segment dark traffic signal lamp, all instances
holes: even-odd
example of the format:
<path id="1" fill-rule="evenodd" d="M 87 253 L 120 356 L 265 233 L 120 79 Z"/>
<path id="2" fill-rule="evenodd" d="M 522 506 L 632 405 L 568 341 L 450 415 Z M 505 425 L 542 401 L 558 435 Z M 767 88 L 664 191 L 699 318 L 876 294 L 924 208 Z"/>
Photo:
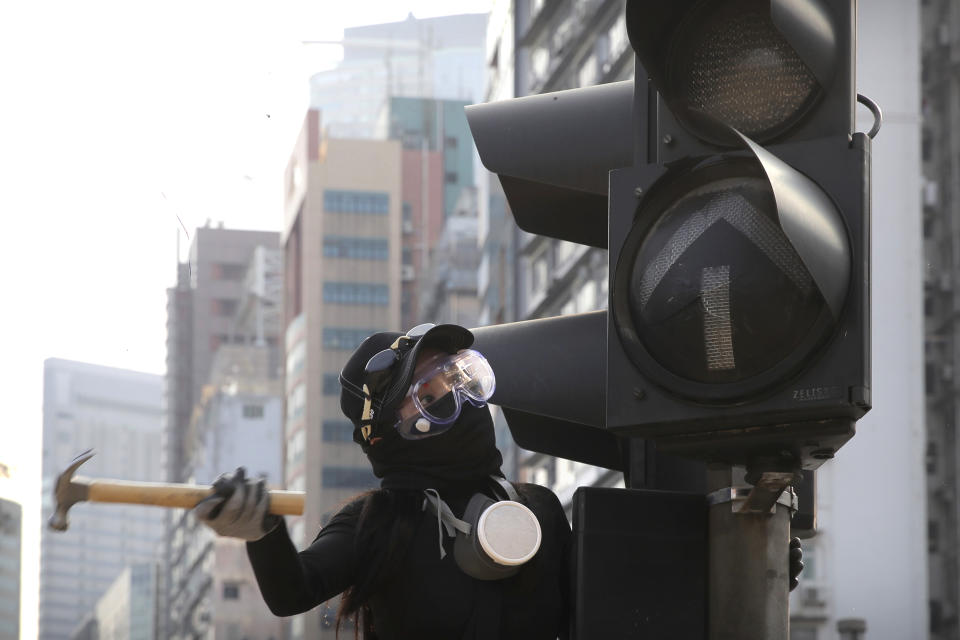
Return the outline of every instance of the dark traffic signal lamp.
<path id="1" fill-rule="evenodd" d="M 490 351 L 499 376 L 520 361 L 524 369 L 578 355 L 581 365 L 550 367 L 537 376 L 518 376 L 509 395 L 492 399 L 504 406 L 512 429 L 527 431 L 526 447 L 557 454 L 555 440 L 595 444 L 609 462 L 628 437 L 653 438 L 661 450 L 732 465 L 776 457 L 814 468 L 853 435 L 855 422 L 870 408 L 869 249 L 870 139 L 854 131 L 855 0 L 628 0 L 627 29 L 638 60 L 636 81 L 470 107 L 467 114 L 483 163 L 499 175 L 518 225 L 526 231 L 609 249 L 609 313 L 551 319 L 549 339 L 540 339 L 544 321 L 480 330 L 477 343 Z M 571 458 L 590 447 L 564 445 Z M 604 332 L 603 336 L 584 337 L 584 330 Z"/>
<path id="2" fill-rule="evenodd" d="M 854 424 L 869 408 L 869 201 L 870 139 L 854 131 L 855 0 L 628 1 L 627 21 L 630 40 L 657 96 L 648 114 L 647 163 L 612 171 L 610 182 L 609 255 L 611 294 L 608 343 L 606 428 L 656 439 L 661 450 L 734 464 L 746 464 L 758 458 L 783 457 L 815 467 L 854 434 Z"/>

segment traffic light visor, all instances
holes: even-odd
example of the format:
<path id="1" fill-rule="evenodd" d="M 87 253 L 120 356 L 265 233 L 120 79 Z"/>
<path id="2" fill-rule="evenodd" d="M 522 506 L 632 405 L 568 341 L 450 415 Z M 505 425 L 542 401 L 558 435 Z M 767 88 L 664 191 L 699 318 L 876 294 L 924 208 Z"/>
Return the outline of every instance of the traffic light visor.
<path id="1" fill-rule="evenodd" d="M 838 318 L 830 302 L 833 286 L 824 286 L 814 275 L 822 270 L 818 261 L 804 255 L 804 235 L 791 230 L 798 225 L 783 223 L 800 213 L 798 224 L 822 233 L 827 226 L 820 220 L 837 216 L 830 202 L 803 196 L 804 208 L 792 206 L 784 192 L 782 176 L 769 177 L 761 163 L 742 158 L 713 162 L 665 179 L 639 204 L 634 224 L 622 247 L 614 278 L 613 312 L 617 329 L 629 357 L 640 370 L 672 392 L 699 402 L 732 402 L 786 382 L 811 361 L 836 328 Z M 832 270 L 841 300 L 845 294 L 850 268 Z M 849 251 L 844 240 L 837 259 L 849 262 Z M 813 215 L 815 206 L 830 207 Z"/>

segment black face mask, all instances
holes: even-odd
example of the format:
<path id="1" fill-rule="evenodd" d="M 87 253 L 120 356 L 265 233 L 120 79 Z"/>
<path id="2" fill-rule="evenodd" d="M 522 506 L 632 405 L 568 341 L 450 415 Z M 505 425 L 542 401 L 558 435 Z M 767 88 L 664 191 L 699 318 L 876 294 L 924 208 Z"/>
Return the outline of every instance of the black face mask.
<path id="1" fill-rule="evenodd" d="M 492 418 L 487 407 L 476 407 L 464 402 L 459 418 L 451 429 L 435 436 L 418 440 L 406 440 L 392 429 L 385 429 L 382 437 L 372 445 L 362 445 L 383 488 L 440 489 L 472 485 L 493 475 L 501 476 L 502 457 L 496 446 Z"/>

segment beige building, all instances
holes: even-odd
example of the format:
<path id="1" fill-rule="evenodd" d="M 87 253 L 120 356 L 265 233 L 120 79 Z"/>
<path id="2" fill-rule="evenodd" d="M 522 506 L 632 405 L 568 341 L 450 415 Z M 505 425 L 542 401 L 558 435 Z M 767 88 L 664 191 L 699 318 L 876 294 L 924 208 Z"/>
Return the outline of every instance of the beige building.
<path id="1" fill-rule="evenodd" d="M 321 135 L 319 111 L 309 110 L 286 171 L 285 221 L 282 239 L 285 256 L 285 478 L 287 489 L 308 491 L 304 517 L 287 519 L 294 542 L 301 549 L 311 542 L 322 524 L 350 497 L 377 485 L 364 455 L 352 439 L 352 426 L 340 413 L 338 373 L 354 348 L 371 332 L 399 328 L 401 279 L 401 144 L 397 141 L 327 139 Z M 330 629 L 333 611 L 321 607 L 291 621 L 290 638 L 321 638 L 321 629 Z"/>

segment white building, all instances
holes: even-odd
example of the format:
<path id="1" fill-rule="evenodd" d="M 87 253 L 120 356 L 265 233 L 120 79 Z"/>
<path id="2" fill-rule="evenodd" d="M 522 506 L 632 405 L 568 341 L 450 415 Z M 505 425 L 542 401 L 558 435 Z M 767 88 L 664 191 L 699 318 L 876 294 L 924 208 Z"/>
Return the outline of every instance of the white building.
<path id="1" fill-rule="evenodd" d="M 42 492 L 42 522 L 47 522 L 54 508 L 53 488 L 56 478 L 78 454 L 93 447 L 95 456 L 82 466 L 79 475 L 156 482 L 164 477 L 160 458 L 163 384 L 161 376 L 57 359 L 44 361 Z M 65 533 L 42 528 L 41 539 L 39 617 L 39 638 L 46 640 L 67 640 L 77 623 L 92 611 L 97 601 L 128 564 L 151 561 L 163 529 L 163 509 L 147 506 L 110 504 L 78 503 L 69 510 L 69 528 Z"/>
<path id="2" fill-rule="evenodd" d="M 22 544 L 22 508 L 18 503 L 0 498 L 0 640 L 16 640 L 19 635 L 21 562 Z"/>
<path id="3" fill-rule="evenodd" d="M 96 637 L 105 640 L 157 640 L 157 622 L 156 617 L 158 589 L 158 571 L 155 563 L 136 563 L 125 568 L 96 604 L 94 619 Z M 90 621 L 85 621 L 83 628 L 90 629 Z"/>
<path id="4" fill-rule="evenodd" d="M 899 640 L 928 637 L 927 535 L 924 414 L 923 289 L 920 140 L 920 3 L 915 0 L 873 0 L 860 3 L 858 32 L 857 91 L 879 103 L 884 113 L 883 126 L 873 143 L 872 186 L 873 266 L 872 277 L 872 410 L 858 424 L 857 435 L 818 471 L 819 534 L 804 545 L 810 568 L 792 598 L 793 640 L 839 640 L 836 621 L 856 617 L 866 621 L 868 640 Z M 872 125 L 872 116 L 861 106 L 858 111 L 858 130 L 867 131 Z M 796 617 L 818 610 L 821 620 L 809 626 Z M 809 597 L 808 589 L 820 589 L 816 597 Z M 822 606 L 810 606 L 804 602 L 823 602 Z"/>

